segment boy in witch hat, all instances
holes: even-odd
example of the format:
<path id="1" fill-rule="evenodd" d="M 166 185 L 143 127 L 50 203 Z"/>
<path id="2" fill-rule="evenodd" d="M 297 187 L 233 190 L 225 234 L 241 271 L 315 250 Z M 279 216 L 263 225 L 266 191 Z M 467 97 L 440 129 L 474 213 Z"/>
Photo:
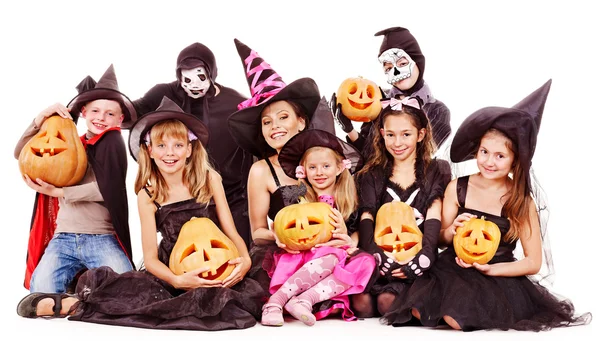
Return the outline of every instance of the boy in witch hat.
<path id="1" fill-rule="evenodd" d="M 39 132 L 43 122 L 49 117 L 57 114 L 64 118 L 72 119 L 76 123 L 80 115 L 86 120 L 87 132 L 81 138 L 87 154 L 88 164 L 84 178 L 76 185 L 59 188 L 41 180 L 24 177 L 28 186 L 37 191 L 30 234 L 24 286 L 32 292 L 64 293 L 81 270 L 109 265 L 115 272 L 125 272 L 133 269 L 132 253 L 128 220 L 128 206 L 126 189 L 127 151 L 119 127 L 130 126 L 136 117 L 136 112 L 130 99 L 120 92 L 113 66 L 111 64 L 98 82 L 88 75 L 77 87 L 79 94 L 69 102 L 68 108 L 58 102 L 38 114 L 17 143 L 14 154 L 17 159 L 24 145 Z"/>

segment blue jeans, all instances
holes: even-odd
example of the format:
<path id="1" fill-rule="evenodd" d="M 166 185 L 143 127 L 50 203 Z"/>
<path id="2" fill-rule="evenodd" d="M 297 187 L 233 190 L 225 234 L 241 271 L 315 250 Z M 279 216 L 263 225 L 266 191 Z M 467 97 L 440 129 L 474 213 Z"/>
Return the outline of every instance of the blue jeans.
<path id="1" fill-rule="evenodd" d="M 89 234 L 57 233 L 49 243 L 39 263 L 33 273 L 30 284 L 30 292 L 64 293 L 79 271 L 83 269 L 90 269 L 102 266 L 108 266 L 118 273 L 126 272 L 133 269 L 130 262 L 115 236 L 111 234 Z"/>

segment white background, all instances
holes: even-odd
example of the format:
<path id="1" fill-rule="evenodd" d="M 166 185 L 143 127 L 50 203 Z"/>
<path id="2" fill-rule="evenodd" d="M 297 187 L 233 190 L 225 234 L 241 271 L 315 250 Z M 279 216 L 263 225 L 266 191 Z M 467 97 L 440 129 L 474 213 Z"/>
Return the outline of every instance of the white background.
<path id="1" fill-rule="evenodd" d="M 153 84 L 175 81 L 175 63 L 179 50 L 198 40 L 211 48 L 217 58 L 218 82 L 250 96 L 241 62 L 233 42 L 236 37 L 255 50 L 289 83 L 300 77 L 314 77 L 322 93 L 329 98 L 345 78 L 361 75 L 387 88 L 377 57 L 382 37 L 373 37 L 374 32 L 393 26 L 408 27 L 418 41 L 427 60 L 424 77 L 436 97 L 446 103 L 452 114 L 452 128 L 454 132 L 466 116 L 484 106 L 512 106 L 551 77 L 553 83 L 546 107 L 533 165 L 549 199 L 550 213 L 549 227 L 556 271 L 554 291 L 572 300 L 578 312 L 598 312 L 597 273 L 598 208 L 597 145 L 599 72 L 597 47 L 600 28 L 595 10 L 584 1 L 553 2 L 547 1 L 462 1 L 279 1 L 244 2 L 228 1 L 173 1 L 157 4 L 150 2 L 98 1 L 91 5 L 75 1 L 3 2 L 0 6 L 0 87 L 3 113 L 2 156 L 4 160 L 2 207 L 4 211 L 2 259 L 4 263 L 1 285 L 0 325 L 9 326 L 6 332 L 28 338 L 61 339 L 83 332 L 86 338 L 127 337 L 161 338 L 202 336 L 194 332 L 145 330 L 60 321 L 29 320 L 18 317 L 15 312 L 16 304 L 27 292 L 22 286 L 28 237 L 34 193 L 20 179 L 16 160 L 12 156 L 14 146 L 21 134 L 38 112 L 57 101 L 66 104 L 76 95 L 75 85 L 88 74 L 97 80 L 112 62 L 115 67 L 120 89 L 132 99 L 140 98 Z M 595 323 L 584 327 L 556 329 L 548 333 L 488 332 L 466 333 L 418 328 L 396 328 L 380 325 L 376 319 L 358 322 L 322 321 L 311 329 L 296 321 L 279 328 L 256 327 L 243 331 L 232 331 L 210 336 L 241 336 L 298 339 L 321 337 L 328 340 L 344 330 L 361 338 L 372 337 L 383 338 L 407 336 L 446 338 L 490 337 L 495 338 L 566 338 L 591 339 Z M 130 222 L 135 261 L 142 258 L 138 216 L 132 187 L 138 165 L 130 158 L 128 175 L 130 206 Z M 81 119 L 78 128 L 83 134 L 86 125 Z"/>

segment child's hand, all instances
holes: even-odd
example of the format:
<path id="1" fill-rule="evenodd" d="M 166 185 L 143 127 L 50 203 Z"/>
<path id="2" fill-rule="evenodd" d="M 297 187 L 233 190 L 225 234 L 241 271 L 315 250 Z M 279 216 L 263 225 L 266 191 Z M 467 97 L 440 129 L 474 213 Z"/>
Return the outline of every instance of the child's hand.
<path id="1" fill-rule="evenodd" d="M 274 233 L 273 233 L 275 240 L 277 246 L 282 249 L 289 253 L 296 254 L 300 252 L 301 251 L 293 250 L 288 249 L 286 245 L 280 242 L 276 234 Z"/>
<path id="2" fill-rule="evenodd" d="M 177 282 L 173 286 L 177 288 L 185 290 L 189 290 L 201 287 L 222 287 L 222 280 L 207 280 L 202 278 L 201 275 L 202 273 L 210 270 L 210 267 L 203 267 L 177 276 Z"/>
<path id="3" fill-rule="evenodd" d="M 346 227 L 344 219 L 340 211 L 332 207 L 329 216 L 331 218 L 330 223 L 335 229 L 332 231 L 332 235 L 337 233 L 342 234 L 347 234 L 347 227 Z"/>
<path id="4" fill-rule="evenodd" d="M 342 247 L 347 246 L 351 248 L 356 248 L 357 246 L 356 242 L 346 233 L 342 234 L 343 233 L 333 233 L 332 235 L 332 239 L 325 243 L 317 244 L 314 246 L 315 248 L 328 246 L 329 247 Z"/>
<path id="5" fill-rule="evenodd" d="M 403 279 L 407 279 L 407 277 L 404 273 L 401 268 L 397 268 L 397 269 L 392 270 L 391 275 L 393 277 Z"/>
<path id="6" fill-rule="evenodd" d="M 476 218 L 477 216 L 473 214 L 465 212 L 457 216 L 453 222 L 453 224 L 448 227 L 443 231 L 446 235 L 447 239 L 451 240 L 454 236 L 456 233 L 456 228 L 464 226 L 464 222 L 469 220 L 472 218 Z"/>
<path id="7" fill-rule="evenodd" d="M 480 272 L 484 274 L 489 275 L 490 269 L 491 271 L 491 265 L 489 264 L 478 264 L 476 261 L 472 264 L 467 263 L 458 257 L 455 257 L 456 262 L 460 267 L 465 268 L 474 268 Z"/>
<path id="8" fill-rule="evenodd" d="M 35 126 L 40 127 L 47 118 L 55 114 L 57 114 L 64 118 L 72 119 L 72 116 L 70 114 L 70 109 L 69 109 L 60 103 L 56 103 L 43 110 L 36 116 L 35 121 Z"/>
<path id="9" fill-rule="evenodd" d="M 251 266 L 251 260 L 248 258 L 240 257 L 233 259 L 228 262 L 230 264 L 234 264 L 236 265 L 233 271 L 227 278 L 223 280 L 222 287 L 231 287 L 241 281 L 249 270 Z"/>
<path id="10" fill-rule="evenodd" d="M 62 188 L 58 188 L 50 184 L 45 182 L 38 178 L 37 178 L 35 183 L 30 179 L 28 175 L 24 174 L 23 177 L 27 185 L 38 193 L 47 195 L 53 197 L 57 197 L 59 198 L 64 196 L 64 191 Z"/>

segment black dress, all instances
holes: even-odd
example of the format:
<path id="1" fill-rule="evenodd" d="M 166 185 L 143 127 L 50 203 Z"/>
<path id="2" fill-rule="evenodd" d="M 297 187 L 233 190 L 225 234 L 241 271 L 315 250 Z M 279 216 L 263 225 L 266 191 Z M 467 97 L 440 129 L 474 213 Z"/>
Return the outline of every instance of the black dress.
<path id="1" fill-rule="evenodd" d="M 426 214 L 428 209 L 436 199 L 442 199 L 445 189 L 451 178 L 451 171 L 448 162 L 444 160 L 433 159 L 426 170 L 420 161 L 415 166 L 416 181 L 407 188 L 403 188 L 390 180 L 391 170 L 377 169 L 362 176 L 360 180 L 360 212 L 370 212 L 374 218 L 381 206 L 394 200 L 390 191 L 403 202 L 411 201 L 410 205 L 422 214 L 425 218 L 418 224 L 420 229 L 424 230 L 423 221 L 427 219 Z M 379 271 L 375 271 L 372 280 L 372 284 L 364 291 L 376 296 L 386 292 L 399 295 L 410 287 L 411 283 L 406 280 L 395 278 L 390 281 L 379 275 Z M 412 200 L 408 199 L 418 190 Z"/>
<path id="2" fill-rule="evenodd" d="M 415 308 L 419 311 L 422 325 L 432 327 L 445 323 L 442 316 L 447 315 L 455 319 L 464 331 L 484 329 L 509 329 L 538 331 L 571 324 L 584 324 L 590 317 L 589 313 L 575 318 L 573 304 L 568 300 L 560 300 L 538 283 L 531 281 L 527 276 L 511 277 L 486 276 L 474 268 L 464 269 L 455 263 L 456 254 L 452 245 L 440 254 L 438 261 L 421 277 L 417 278 L 411 288 L 395 300 L 389 312 L 383 317 L 384 321 L 395 326 L 402 326 L 411 320 L 411 309 Z M 469 176 L 458 178 L 457 191 L 459 206 L 458 214 L 465 212 L 471 213 L 479 217 L 483 215 L 499 227 L 502 237 L 509 231 L 510 223 L 506 217 L 497 216 L 465 207 L 465 202 Z M 510 262 L 515 260 L 513 253 L 517 242 L 507 242 L 502 239 L 495 255 L 489 263 Z"/>
<path id="3" fill-rule="evenodd" d="M 226 329 L 241 329 L 253 326 L 261 315 L 261 303 L 262 289 L 257 282 L 247 277 L 231 288 L 199 288 L 187 291 L 177 289 L 146 271 L 134 271 L 118 274 L 106 266 L 84 272 L 78 282 L 76 292 L 80 301 L 73 316 L 68 319 L 96 323 L 158 329 L 221 330 Z M 208 206 L 197 203 L 194 199 L 160 206 L 156 213 L 157 230 L 163 236 L 158 248 L 158 259 L 168 266 L 170 253 L 175 244 L 182 225 L 193 217 L 206 217 L 218 223 L 215 204 L 211 202 Z"/>

